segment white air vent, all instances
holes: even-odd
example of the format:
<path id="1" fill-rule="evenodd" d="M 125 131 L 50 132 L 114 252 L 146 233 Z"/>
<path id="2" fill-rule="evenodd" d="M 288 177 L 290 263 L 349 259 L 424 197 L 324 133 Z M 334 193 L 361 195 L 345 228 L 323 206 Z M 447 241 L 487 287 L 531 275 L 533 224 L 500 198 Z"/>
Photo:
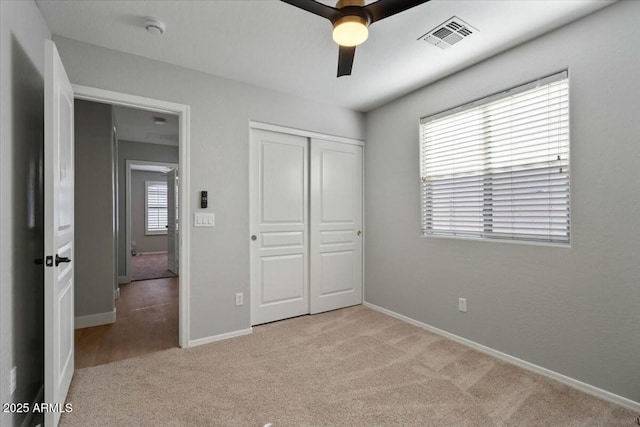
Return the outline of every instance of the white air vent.
<path id="1" fill-rule="evenodd" d="M 477 32 L 477 30 L 455 16 L 438 26 L 419 38 L 432 44 L 442 49 L 446 49 Z"/>

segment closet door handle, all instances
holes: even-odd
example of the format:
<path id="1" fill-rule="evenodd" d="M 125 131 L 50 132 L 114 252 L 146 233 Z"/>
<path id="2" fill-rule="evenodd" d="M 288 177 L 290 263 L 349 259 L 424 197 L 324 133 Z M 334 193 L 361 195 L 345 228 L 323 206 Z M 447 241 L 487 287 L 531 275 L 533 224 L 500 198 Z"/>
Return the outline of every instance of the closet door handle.
<path id="1" fill-rule="evenodd" d="M 252 235 L 251 238 L 252 241 L 256 241 L 257 240 L 257 236 L 256 235 Z"/>
<path id="2" fill-rule="evenodd" d="M 361 236 L 362 232 L 360 230 L 358 231 L 357 232 L 357 236 Z"/>

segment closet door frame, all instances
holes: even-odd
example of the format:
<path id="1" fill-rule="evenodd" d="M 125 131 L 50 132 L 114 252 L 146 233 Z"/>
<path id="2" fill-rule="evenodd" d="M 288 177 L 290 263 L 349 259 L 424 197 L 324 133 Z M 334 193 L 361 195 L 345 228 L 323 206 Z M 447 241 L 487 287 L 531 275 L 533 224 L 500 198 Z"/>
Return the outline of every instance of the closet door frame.
<path id="1" fill-rule="evenodd" d="M 364 164 L 364 153 L 365 141 L 357 139 L 331 135 L 321 133 L 265 123 L 256 121 L 249 121 L 250 136 L 253 130 L 263 130 L 298 136 L 304 137 L 308 139 L 309 148 L 308 152 L 310 153 L 311 139 L 318 139 L 330 141 L 338 143 L 355 145 L 363 147 L 363 154 L 362 158 Z M 364 274 L 365 268 L 365 255 L 364 251 L 365 243 L 365 235 L 361 235 L 362 252 L 362 299 L 364 302 L 364 286 L 365 278 Z M 365 224 L 364 208 L 365 204 L 364 196 L 365 192 L 364 175 L 364 165 L 363 163 L 362 192 L 362 229 L 364 232 Z M 256 196 L 250 187 L 249 195 L 250 209 L 250 215 L 254 214 Z M 247 237 L 251 255 L 253 248 L 251 237 L 255 232 L 252 221 L 250 221 L 250 228 Z M 249 183 L 254 182 L 255 176 L 258 172 L 255 167 L 250 167 L 249 174 Z M 251 274 L 249 290 L 252 294 L 254 285 L 253 280 L 253 271 Z M 248 301 L 253 305 L 253 295 L 249 295 Z M 254 319 L 250 317 L 250 324 L 254 325 Z M 252 306 L 248 312 L 252 313 Z M 250 262 L 250 270 L 253 268 Z M 249 259 L 253 259 L 252 255 Z"/>

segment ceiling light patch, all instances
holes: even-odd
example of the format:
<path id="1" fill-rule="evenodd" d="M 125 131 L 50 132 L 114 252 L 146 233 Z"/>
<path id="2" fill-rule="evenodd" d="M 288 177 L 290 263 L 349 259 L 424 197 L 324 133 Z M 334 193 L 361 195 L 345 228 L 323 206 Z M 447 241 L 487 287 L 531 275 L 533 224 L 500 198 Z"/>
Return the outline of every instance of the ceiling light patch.
<path id="1" fill-rule="evenodd" d="M 442 49 L 446 49 L 479 31 L 457 17 L 454 16 L 425 34 L 417 40 L 423 40 Z"/>

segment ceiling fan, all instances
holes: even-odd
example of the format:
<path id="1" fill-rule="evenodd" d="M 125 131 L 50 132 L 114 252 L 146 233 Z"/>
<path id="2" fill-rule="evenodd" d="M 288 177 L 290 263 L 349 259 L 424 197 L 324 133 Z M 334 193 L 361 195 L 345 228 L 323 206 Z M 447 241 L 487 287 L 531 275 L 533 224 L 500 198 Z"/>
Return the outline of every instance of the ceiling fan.
<path id="1" fill-rule="evenodd" d="M 430 0 L 380 0 L 365 6 L 363 0 L 338 0 L 335 8 L 325 5 L 314 0 L 281 0 L 284 2 L 327 19 L 333 24 L 333 39 L 339 46 L 339 53 L 337 77 L 351 74 L 356 47 L 365 41 L 368 36 L 368 26 L 380 20 L 417 6 Z"/>

